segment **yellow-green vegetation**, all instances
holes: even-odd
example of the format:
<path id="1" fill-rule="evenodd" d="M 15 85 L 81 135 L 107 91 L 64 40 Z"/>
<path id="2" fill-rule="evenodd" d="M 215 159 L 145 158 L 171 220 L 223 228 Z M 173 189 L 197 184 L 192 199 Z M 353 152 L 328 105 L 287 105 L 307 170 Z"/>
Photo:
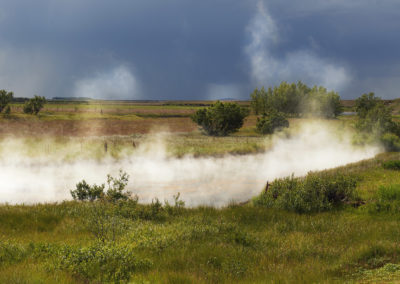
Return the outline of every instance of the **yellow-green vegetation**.
<path id="1" fill-rule="evenodd" d="M 163 203 L 155 199 L 152 204 L 143 205 L 135 199 L 125 201 L 65 202 L 57 204 L 19 205 L 0 205 L 0 283 L 88 283 L 130 281 L 134 283 L 262 283 L 359 282 L 394 282 L 400 280 L 400 217 L 400 175 L 398 169 L 386 169 L 383 164 L 400 160 L 400 153 L 385 153 L 371 159 L 321 173 L 332 176 L 343 172 L 357 178 L 356 191 L 362 202 L 341 205 L 319 213 L 301 213 L 251 204 L 232 204 L 220 209 L 208 207 L 186 208 L 177 195 L 174 203 Z"/>

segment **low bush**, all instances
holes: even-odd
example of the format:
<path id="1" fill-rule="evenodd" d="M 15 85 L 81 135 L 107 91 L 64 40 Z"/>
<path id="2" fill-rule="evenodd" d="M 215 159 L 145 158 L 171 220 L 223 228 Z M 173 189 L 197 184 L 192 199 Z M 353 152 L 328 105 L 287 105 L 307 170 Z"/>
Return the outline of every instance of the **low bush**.
<path id="1" fill-rule="evenodd" d="M 385 147 L 386 151 L 391 151 L 395 152 L 396 151 L 400 151 L 400 137 L 395 134 L 391 133 L 384 133 L 380 139 L 380 140 L 384 147 Z"/>
<path id="2" fill-rule="evenodd" d="M 129 175 L 121 170 L 119 171 L 119 177 L 115 178 L 110 175 L 107 175 L 107 182 L 108 188 L 106 192 L 104 192 L 105 186 L 104 184 L 100 185 L 88 185 L 86 181 L 83 180 L 77 184 L 75 190 L 70 190 L 71 195 L 74 200 L 78 200 L 83 201 L 87 200 L 92 201 L 104 198 L 110 201 L 114 202 L 120 200 L 127 200 L 131 197 L 131 193 L 128 191 L 124 191 L 127 184 L 129 180 Z"/>
<path id="3" fill-rule="evenodd" d="M 152 266 L 152 262 L 148 259 L 141 259 L 136 256 L 132 248 L 128 246 L 112 243 L 114 244 L 95 244 L 88 247 L 80 248 L 73 248 L 66 245 L 60 260 L 60 268 L 68 270 L 77 276 L 82 277 L 90 281 L 111 282 L 129 281 L 129 280 L 134 272 L 143 271 L 148 269 Z"/>
<path id="4" fill-rule="evenodd" d="M 257 123 L 256 126 L 257 132 L 261 133 L 262 134 L 271 134 L 276 130 L 277 130 L 289 127 L 289 122 L 286 118 L 284 114 L 279 112 L 272 112 L 268 115 L 264 115 L 260 118 L 257 119 Z"/>
<path id="5" fill-rule="evenodd" d="M 6 242 L 0 241 L 0 266 L 6 264 L 10 264 L 19 262 L 26 258 L 29 253 L 26 248 L 25 249 L 22 245 L 11 242 Z"/>
<path id="6" fill-rule="evenodd" d="M 383 168 L 385 169 L 396 170 L 400 170 L 400 160 L 393 160 L 385 162 L 382 165 Z"/>
<path id="7" fill-rule="evenodd" d="M 281 209 L 301 213 L 326 211 L 345 203 L 359 200 L 356 191 L 357 180 L 355 177 L 338 172 L 330 173 L 327 172 L 315 173 L 310 172 L 305 178 L 295 178 L 293 175 L 288 177 L 275 180 L 266 190 L 253 201 L 255 205 Z"/>
<path id="8" fill-rule="evenodd" d="M 225 136 L 231 133 L 235 132 L 242 127 L 245 117 L 249 114 L 249 110 L 242 107 L 234 103 L 223 103 L 218 101 L 208 108 L 198 110 L 192 117 L 193 121 L 203 128 L 203 129 L 208 135 L 217 136 Z"/>
<path id="9" fill-rule="evenodd" d="M 34 98 L 30 99 L 31 100 L 26 101 L 23 107 L 23 112 L 27 114 L 32 114 L 37 115 L 44 106 L 44 104 L 48 101 L 46 101 L 45 97 L 35 95 Z"/>

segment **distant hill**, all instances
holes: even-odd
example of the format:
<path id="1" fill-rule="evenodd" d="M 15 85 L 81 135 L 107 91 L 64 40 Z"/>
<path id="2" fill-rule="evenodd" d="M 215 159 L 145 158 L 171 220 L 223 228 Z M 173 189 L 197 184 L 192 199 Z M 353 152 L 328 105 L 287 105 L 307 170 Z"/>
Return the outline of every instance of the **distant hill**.
<path id="1" fill-rule="evenodd" d="M 54 100 L 69 101 L 82 101 L 93 100 L 92 98 L 88 97 L 54 97 L 50 100 Z"/>

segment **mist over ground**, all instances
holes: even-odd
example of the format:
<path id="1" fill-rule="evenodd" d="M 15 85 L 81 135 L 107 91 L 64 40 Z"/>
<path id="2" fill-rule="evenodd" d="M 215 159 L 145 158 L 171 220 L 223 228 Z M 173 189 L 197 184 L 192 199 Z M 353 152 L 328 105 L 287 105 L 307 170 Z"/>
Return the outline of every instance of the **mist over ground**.
<path id="1" fill-rule="evenodd" d="M 100 184 L 105 182 L 107 174 L 117 175 L 119 168 L 131 175 L 127 189 L 138 196 L 141 203 L 150 203 L 155 196 L 162 201 L 169 200 L 179 192 L 187 206 L 208 205 L 223 206 L 232 201 L 241 202 L 250 199 L 263 189 L 267 181 L 271 182 L 276 178 L 294 174 L 299 177 L 310 171 L 327 169 L 373 157 L 382 150 L 376 145 L 357 147 L 351 143 L 351 133 L 339 129 L 327 123 L 313 123 L 307 122 L 289 133 L 275 134 L 272 138 L 272 146 L 264 153 L 248 155 L 227 155 L 223 157 L 206 157 L 196 158 L 188 155 L 181 158 L 172 157 L 167 154 L 164 139 L 168 133 L 155 133 L 132 154 L 117 160 L 108 157 L 100 160 L 90 159 L 77 159 L 66 162 L 67 152 L 56 159 L 52 156 L 31 157 L 27 155 L 24 142 L 20 138 L 2 140 L 0 147 L 0 178 L 3 182 L 0 188 L 0 203 L 30 203 L 56 202 L 71 199 L 69 190 L 74 189 L 76 183 L 84 179 L 90 184 L 95 183 Z"/>

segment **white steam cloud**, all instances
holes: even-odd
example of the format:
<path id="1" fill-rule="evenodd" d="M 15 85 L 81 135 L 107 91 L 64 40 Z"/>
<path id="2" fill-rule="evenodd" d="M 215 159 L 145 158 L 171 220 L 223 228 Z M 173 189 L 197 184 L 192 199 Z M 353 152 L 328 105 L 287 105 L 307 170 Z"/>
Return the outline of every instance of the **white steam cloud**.
<path id="1" fill-rule="evenodd" d="M 245 51 L 250 60 L 252 80 L 257 84 L 267 86 L 275 84 L 282 80 L 291 81 L 296 81 L 301 80 L 309 84 L 323 85 L 329 89 L 341 90 L 347 86 L 350 81 L 350 75 L 348 71 L 345 67 L 322 58 L 317 55 L 311 50 L 299 50 L 287 53 L 281 58 L 274 56 L 272 50 L 279 47 L 279 30 L 275 22 L 264 5 L 262 1 L 258 1 L 257 10 L 255 15 L 248 25 L 247 30 L 250 36 L 250 43 L 246 47 Z"/>
<path id="2" fill-rule="evenodd" d="M 140 89 L 138 81 L 129 69 L 125 66 L 121 65 L 107 72 L 96 73 L 94 77 L 80 80 L 75 83 L 74 95 L 78 97 L 88 97 L 98 99 L 138 99 L 140 96 Z"/>
<path id="3" fill-rule="evenodd" d="M 348 135 L 343 135 L 339 138 L 328 125 L 309 124 L 302 127 L 289 138 L 274 136 L 273 147 L 263 154 L 240 156 L 227 156 L 220 158 L 212 158 L 208 157 L 196 158 L 188 156 L 181 158 L 168 157 L 163 147 L 162 138 L 145 144 L 134 154 L 120 160 L 105 159 L 101 161 L 89 160 L 78 160 L 68 163 L 61 157 L 57 159 L 53 157 L 31 158 L 22 155 L 16 140 L 4 140 L 0 149 L 8 149 L 0 154 L 0 202 L 19 203 L 53 202 L 71 199 L 69 190 L 74 188 L 77 182 L 84 179 L 89 183 L 104 183 L 107 173 L 116 174 L 121 168 L 131 176 L 128 189 L 139 196 L 141 202 L 150 202 L 155 196 L 161 200 L 170 199 L 179 192 L 188 206 L 206 205 L 223 206 L 232 201 L 245 201 L 258 194 L 268 181 L 292 174 L 303 175 L 312 170 L 322 170 L 373 157 L 380 151 L 379 147 L 372 146 L 360 148 L 354 148 Z"/>

